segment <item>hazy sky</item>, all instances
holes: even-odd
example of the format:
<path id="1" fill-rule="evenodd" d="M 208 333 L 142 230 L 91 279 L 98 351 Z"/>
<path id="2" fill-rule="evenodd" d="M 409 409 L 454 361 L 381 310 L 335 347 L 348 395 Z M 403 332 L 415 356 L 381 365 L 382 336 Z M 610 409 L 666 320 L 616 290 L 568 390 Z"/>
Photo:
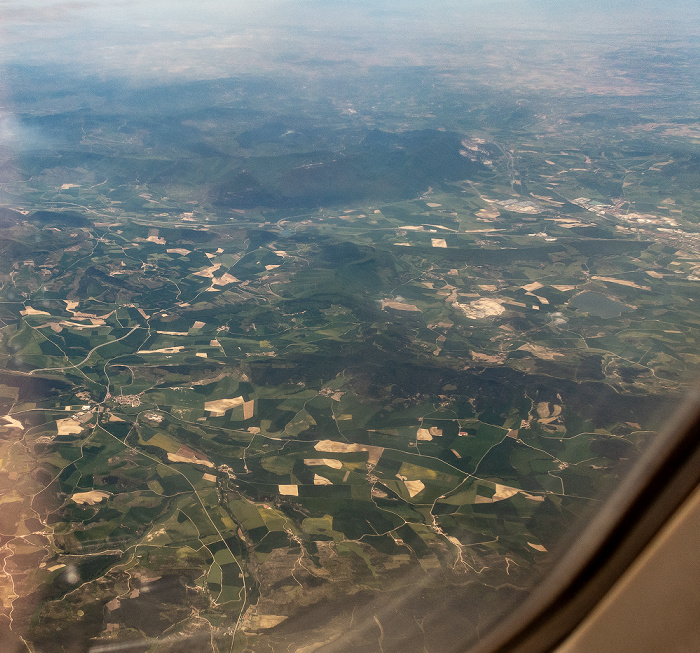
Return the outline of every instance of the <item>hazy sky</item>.
<path id="1" fill-rule="evenodd" d="M 475 39 L 512 39 L 514 30 L 522 38 L 575 38 L 596 34 L 625 38 L 637 34 L 667 38 L 700 33 L 700 3 L 693 0 L 432 0 L 224 0 L 0 0 L 0 62 L 51 63 L 69 65 L 85 72 L 143 77 L 173 75 L 212 77 L 245 70 L 268 69 L 290 57 L 322 57 L 341 60 L 366 58 L 368 65 L 380 60 L 392 64 L 436 63 L 443 52 L 469 46 Z"/>

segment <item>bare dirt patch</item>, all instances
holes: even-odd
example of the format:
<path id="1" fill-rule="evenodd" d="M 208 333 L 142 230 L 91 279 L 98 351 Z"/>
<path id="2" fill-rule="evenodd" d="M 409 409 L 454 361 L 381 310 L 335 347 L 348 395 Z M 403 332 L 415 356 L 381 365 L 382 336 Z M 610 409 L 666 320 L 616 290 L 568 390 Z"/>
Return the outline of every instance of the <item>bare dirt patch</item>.
<path id="1" fill-rule="evenodd" d="M 186 462 L 205 465 L 205 466 L 213 468 L 214 464 L 205 456 L 196 452 L 188 447 L 182 445 L 176 453 L 168 453 L 167 456 L 171 462 Z"/>
<path id="2" fill-rule="evenodd" d="M 24 308 L 26 309 L 20 311 L 20 314 L 24 316 L 29 315 L 50 315 L 50 313 L 43 311 L 38 310 L 33 308 L 29 306 L 28 306 Z"/>
<path id="3" fill-rule="evenodd" d="M 71 498 L 76 503 L 81 505 L 85 504 L 90 505 L 94 505 L 110 497 L 110 493 L 102 491 L 93 490 L 91 491 L 74 493 Z"/>
<path id="4" fill-rule="evenodd" d="M 57 427 L 58 435 L 79 435 L 82 431 L 82 425 L 77 421 L 70 418 L 63 418 L 56 421 Z"/>
<path id="5" fill-rule="evenodd" d="M 9 415 L 1 416 L 4 421 L 5 419 L 6 424 L 0 426 L 7 428 L 17 428 L 24 431 L 24 427 L 21 422 Z"/>
<path id="6" fill-rule="evenodd" d="M 473 360 L 480 362 L 499 363 L 503 363 L 505 359 L 505 356 L 501 354 L 491 355 L 473 351 L 470 352 L 470 353 Z"/>
<path id="7" fill-rule="evenodd" d="M 565 355 L 542 346 L 528 343 L 521 346 L 516 350 L 521 351 L 528 351 L 538 358 L 545 360 L 554 360 L 558 356 L 562 357 Z"/>
<path id="8" fill-rule="evenodd" d="M 414 305 L 392 300 L 385 299 L 381 301 L 382 309 L 388 307 L 397 310 L 415 312 L 420 312 L 420 309 Z"/>

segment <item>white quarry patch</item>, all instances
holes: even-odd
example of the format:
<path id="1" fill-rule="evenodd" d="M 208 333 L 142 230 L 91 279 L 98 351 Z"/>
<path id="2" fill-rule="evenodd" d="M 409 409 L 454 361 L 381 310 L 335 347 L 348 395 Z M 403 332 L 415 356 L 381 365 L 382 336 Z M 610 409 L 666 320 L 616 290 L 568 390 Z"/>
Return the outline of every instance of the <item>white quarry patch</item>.
<path id="1" fill-rule="evenodd" d="M 477 319 L 499 315 L 505 312 L 505 308 L 499 300 L 487 298 L 481 298 L 467 304 L 462 304 L 455 301 L 452 305 L 463 312 L 465 316 L 471 319 Z"/>

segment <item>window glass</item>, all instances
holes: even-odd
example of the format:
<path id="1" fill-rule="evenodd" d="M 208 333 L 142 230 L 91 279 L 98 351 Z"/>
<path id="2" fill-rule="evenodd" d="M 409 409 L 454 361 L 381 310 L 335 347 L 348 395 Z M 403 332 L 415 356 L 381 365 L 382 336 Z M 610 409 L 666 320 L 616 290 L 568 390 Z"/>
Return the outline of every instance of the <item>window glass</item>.
<path id="1" fill-rule="evenodd" d="M 276 0 L 241 2 L 7 0 L 0 7 L 0 646 L 7 651 L 438 652 L 463 651 L 526 598 L 655 438 L 698 374 L 700 255 L 698 45 L 700 10 L 683 2 L 390 1 Z"/>

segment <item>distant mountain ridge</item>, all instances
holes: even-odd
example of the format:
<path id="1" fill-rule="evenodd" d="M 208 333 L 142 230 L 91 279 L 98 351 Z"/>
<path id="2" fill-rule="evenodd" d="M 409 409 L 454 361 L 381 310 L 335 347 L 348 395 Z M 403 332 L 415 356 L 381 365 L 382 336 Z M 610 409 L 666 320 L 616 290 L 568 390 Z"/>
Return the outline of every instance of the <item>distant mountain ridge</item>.
<path id="1" fill-rule="evenodd" d="M 472 160 L 460 154 L 461 138 L 458 133 L 426 129 L 395 133 L 374 129 L 368 132 L 360 142 L 338 153 L 320 152 L 302 157 L 308 162 L 299 165 L 301 159 L 285 157 L 264 157 L 264 166 L 259 165 L 263 158 L 251 158 L 247 167 L 232 174 L 230 178 L 214 185 L 211 192 L 212 203 L 225 207 L 242 209 L 263 206 L 273 208 L 306 208 L 341 202 L 370 200 L 379 201 L 392 201 L 412 197 L 424 191 L 430 185 L 444 181 L 454 181 L 477 175 L 486 170 L 481 162 Z"/>

